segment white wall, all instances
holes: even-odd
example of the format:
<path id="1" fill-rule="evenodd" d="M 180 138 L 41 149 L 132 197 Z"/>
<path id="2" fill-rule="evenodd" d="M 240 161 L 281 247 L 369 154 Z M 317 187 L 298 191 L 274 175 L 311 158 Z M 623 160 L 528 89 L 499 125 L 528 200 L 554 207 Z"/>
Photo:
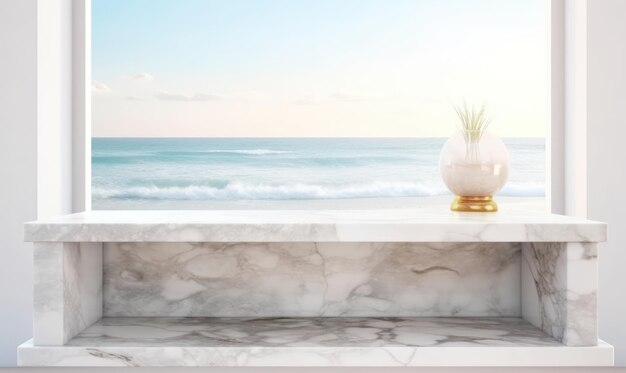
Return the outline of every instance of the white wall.
<path id="1" fill-rule="evenodd" d="M 609 242 L 601 245 L 599 252 L 599 328 L 601 338 L 614 345 L 616 354 L 616 365 L 626 366 L 626 248 L 626 0 L 590 0 L 588 11 L 588 153 L 588 218 L 609 222 Z"/>
<path id="2" fill-rule="evenodd" d="M 36 0 L 0 0 L 0 172 L 0 286 L 0 366 L 14 365 L 16 361 L 16 345 L 31 338 L 32 330 L 31 314 L 32 308 L 32 252 L 31 245 L 22 242 L 22 222 L 36 219 L 37 207 L 37 148 L 36 38 L 37 34 L 36 21 Z"/>
<path id="3" fill-rule="evenodd" d="M 37 111 L 38 139 L 37 144 L 38 200 L 37 209 L 39 218 L 72 212 L 72 60 L 72 0 L 37 0 L 37 70 Z"/>
<path id="4" fill-rule="evenodd" d="M 0 277 L 0 366 L 16 365 L 16 346 L 32 337 L 32 245 L 23 242 L 23 223 L 41 217 L 72 212 L 72 108 L 71 104 L 72 40 L 72 0 L 0 0 L 0 168 L 2 177 L 0 183 Z"/>

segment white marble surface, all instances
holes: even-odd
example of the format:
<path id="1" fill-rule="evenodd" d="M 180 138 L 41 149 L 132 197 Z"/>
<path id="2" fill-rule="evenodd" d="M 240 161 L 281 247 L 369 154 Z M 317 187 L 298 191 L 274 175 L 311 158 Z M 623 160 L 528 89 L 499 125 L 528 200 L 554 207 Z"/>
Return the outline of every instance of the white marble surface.
<path id="1" fill-rule="evenodd" d="M 500 214 L 436 212 L 406 209 L 390 210 L 329 210 L 323 211 L 267 210 L 244 211 L 240 210 L 218 211 L 94 211 L 52 218 L 25 224 L 25 240 L 30 241 L 87 242 L 482 242 L 601 242 L 606 240 L 606 224 L 557 215 L 529 214 Z"/>
<path id="2" fill-rule="evenodd" d="M 106 318 L 79 334 L 66 345 L 59 347 L 39 347 L 27 342 L 18 349 L 18 361 L 21 366 L 390 366 L 592 366 L 613 365 L 613 348 L 604 344 L 592 347 L 566 347 L 520 318 L 309 318 L 305 319 L 179 318 Z"/>
<path id="3" fill-rule="evenodd" d="M 33 333 L 34 342 L 38 345 L 62 345 L 68 341 L 77 334 L 101 318 L 103 309 L 102 296 L 102 243 L 34 243 L 34 288 Z"/>
<path id="4" fill-rule="evenodd" d="M 521 318 L 408 318 L 392 317 L 370 318 L 341 317 L 301 318 L 212 318 L 106 317 L 80 333 L 66 345 L 71 346 L 93 347 L 122 346 L 132 347 L 171 346 L 234 347 L 244 345 L 260 347 L 376 347 L 411 346 L 415 347 L 434 346 L 479 346 L 483 345 L 500 346 L 560 346 L 559 342 Z"/>
<path id="5" fill-rule="evenodd" d="M 597 245 L 590 243 L 524 243 L 522 251 L 522 316 L 533 324 L 567 345 L 593 345 L 597 340 Z"/>
<path id="6" fill-rule="evenodd" d="M 612 346 L 596 343 L 597 242 L 606 240 L 606 224 L 553 215 L 464 214 L 440 213 L 408 210 L 320 211 L 99 211 L 54 218 L 25 224 L 25 239 L 35 242 L 35 294 L 34 341 L 19 347 L 19 364 L 38 366 L 396 366 L 523 366 L 546 365 L 573 366 L 612 365 Z M 296 316 L 308 319 L 249 319 L 163 318 L 158 316 Z M 517 318 L 467 318 L 462 316 L 520 316 L 528 321 Z M 103 315 L 116 315 L 83 330 Z M 413 316 L 457 316 L 445 319 L 417 318 Z M 152 318 L 127 318 L 131 316 L 156 316 Z"/>
<path id="7" fill-rule="evenodd" d="M 257 317 L 358 316 L 521 316 L 520 274 L 521 258 L 519 243 L 181 243 L 107 243 L 104 247 L 104 315 L 109 316 L 186 316 Z"/>

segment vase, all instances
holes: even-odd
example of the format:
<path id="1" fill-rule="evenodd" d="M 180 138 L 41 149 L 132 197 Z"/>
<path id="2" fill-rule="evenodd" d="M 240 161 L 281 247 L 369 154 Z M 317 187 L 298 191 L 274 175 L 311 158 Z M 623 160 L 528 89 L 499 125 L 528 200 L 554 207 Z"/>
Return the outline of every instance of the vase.
<path id="1" fill-rule="evenodd" d="M 442 149 L 439 164 L 443 181 L 447 187 L 456 197 L 451 205 L 451 211 L 476 212 L 494 212 L 498 210 L 497 204 L 493 199 L 494 194 L 501 190 L 507 180 L 509 172 L 509 154 L 505 144 L 499 137 L 486 131 L 476 140 L 466 140 L 462 133 L 453 136 L 447 140 Z"/>

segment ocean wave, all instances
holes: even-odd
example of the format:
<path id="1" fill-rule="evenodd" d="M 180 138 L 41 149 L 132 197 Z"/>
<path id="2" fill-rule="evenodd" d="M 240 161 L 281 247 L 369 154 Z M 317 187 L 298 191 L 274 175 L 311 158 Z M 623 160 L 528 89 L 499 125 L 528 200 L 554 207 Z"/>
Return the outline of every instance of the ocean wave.
<path id="1" fill-rule="evenodd" d="M 189 156 L 207 154 L 224 154 L 247 155 L 262 155 L 285 154 L 293 153 L 293 151 L 281 150 L 277 150 L 258 148 L 260 149 L 219 149 L 197 150 L 163 150 L 153 153 L 153 155 L 166 156 Z"/>
<path id="2" fill-rule="evenodd" d="M 403 182 L 392 183 L 378 182 L 366 184 L 338 186 L 327 186 L 307 184 L 278 185 L 260 184 L 231 183 L 222 188 L 192 185 L 183 187 L 159 187 L 155 186 L 137 187 L 131 187 L 120 189 L 94 188 L 92 192 L 94 197 L 101 199 L 133 199 L 156 200 L 294 200 L 317 199 L 338 199 L 384 197 L 430 196 L 446 194 L 446 190 L 440 187 L 431 187 L 415 183 Z"/>
<path id="3" fill-rule="evenodd" d="M 221 156 L 219 155 L 234 156 L 229 162 L 237 162 L 236 155 L 245 156 L 260 156 L 289 154 L 294 152 L 288 151 L 264 149 L 247 149 L 224 150 L 216 149 L 214 150 L 200 150 L 178 151 L 162 151 L 135 153 L 121 152 L 123 153 L 112 152 L 108 154 L 102 153 L 92 155 L 92 162 L 96 164 L 126 164 L 149 163 L 190 163 L 207 162 L 206 157 L 210 157 L 213 155 Z M 241 157 L 242 162 L 249 157 Z"/>
<path id="4" fill-rule="evenodd" d="M 213 150 L 198 151 L 201 153 L 218 153 L 231 154 L 254 155 L 266 155 L 281 154 L 285 154 L 294 153 L 291 151 L 276 150 L 264 149 L 246 149 L 224 150 L 217 149 Z"/>
<path id="5" fill-rule="evenodd" d="M 268 184 L 250 184 L 234 182 L 221 187 L 202 185 L 176 186 L 161 187 L 155 186 L 137 186 L 122 188 L 110 188 L 94 187 L 92 194 L 97 199 L 163 200 L 292 200 L 325 199 L 372 198 L 397 197 L 424 197 L 450 194 L 442 185 L 427 185 L 409 182 L 377 182 L 371 183 L 334 186 L 307 184 L 274 185 Z M 543 197 L 545 193 L 543 184 L 512 184 L 505 187 L 498 195 L 513 197 Z"/>

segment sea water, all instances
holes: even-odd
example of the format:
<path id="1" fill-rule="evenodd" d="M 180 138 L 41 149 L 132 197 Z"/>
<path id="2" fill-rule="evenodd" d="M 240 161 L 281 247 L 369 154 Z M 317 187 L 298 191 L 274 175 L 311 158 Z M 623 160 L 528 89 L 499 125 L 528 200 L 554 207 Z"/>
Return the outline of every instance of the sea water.
<path id="1" fill-rule="evenodd" d="M 441 180 L 438 166 L 439 154 L 445 139 L 441 138 L 93 138 L 92 143 L 92 200 L 94 209 L 107 208 L 113 201 L 116 206 L 133 208 L 133 202 L 141 201 L 143 208 L 159 208 L 166 203 L 171 207 L 177 201 L 303 200 L 408 197 L 423 197 L 449 194 Z M 545 142 L 543 138 L 506 138 L 505 142 L 510 152 L 511 166 L 509 181 L 499 195 L 519 197 L 544 197 L 545 159 Z"/>

